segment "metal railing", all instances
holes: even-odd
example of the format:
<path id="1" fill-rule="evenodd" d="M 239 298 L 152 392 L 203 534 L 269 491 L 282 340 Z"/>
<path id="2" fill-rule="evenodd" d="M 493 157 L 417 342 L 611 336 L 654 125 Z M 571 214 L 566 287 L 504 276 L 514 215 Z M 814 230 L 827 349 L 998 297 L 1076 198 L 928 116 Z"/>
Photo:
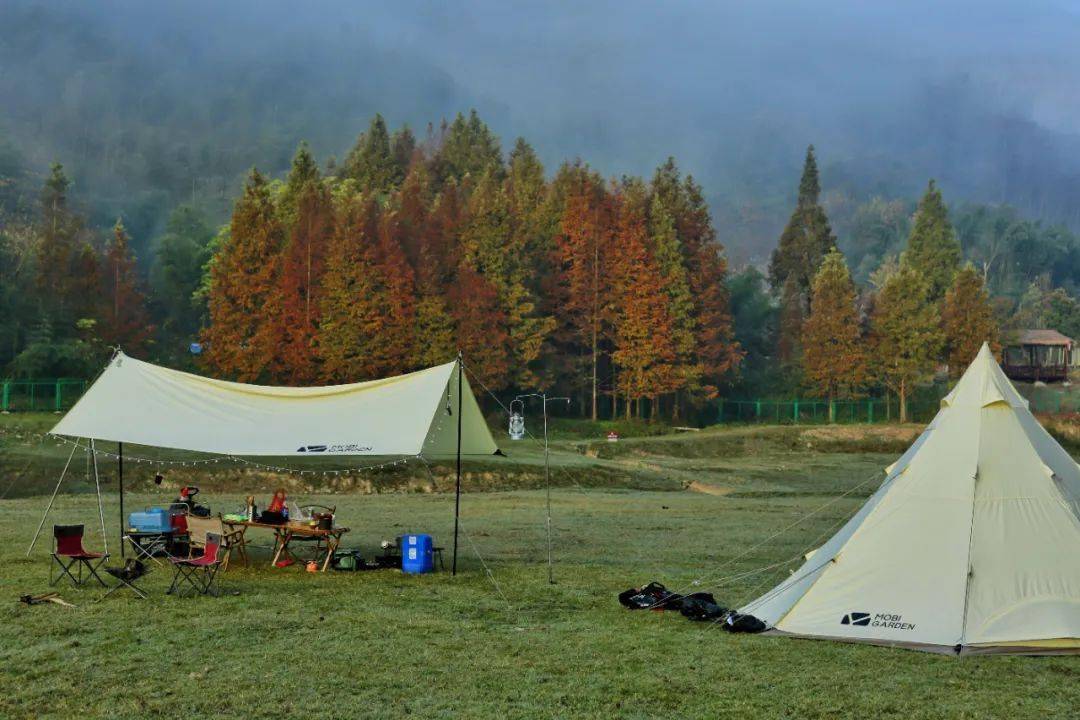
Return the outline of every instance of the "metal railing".
<path id="1" fill-rule="evenodd" d="M 63 411 L 73 406 L 86 390 L 87 380 L 65 378 L 60 379 L 0 380 L 0 412 L 31 411 Z"/>

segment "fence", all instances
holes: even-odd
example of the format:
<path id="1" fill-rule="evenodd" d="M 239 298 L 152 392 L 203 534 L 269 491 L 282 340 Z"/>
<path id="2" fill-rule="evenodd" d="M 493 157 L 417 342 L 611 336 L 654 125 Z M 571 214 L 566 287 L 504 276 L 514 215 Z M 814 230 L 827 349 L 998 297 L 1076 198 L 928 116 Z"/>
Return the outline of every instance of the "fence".
<path id="1" fill-rule="evenodd" d="M 0 412 L 26 411 L 62 411 L 71 407 L 85 391 L 87 386 L 87 380 L 63 379 L 15 380 L 0 380 Z"/>
<path id="2" fill-rule="evenodd" d="M 814 399 L 770 400 L 719 400 L 718 422 L 723 423 L 756 423 L 803 424 L 825 423 L 829 421 L 829 401 Z M 899 401 L 895 399 L 869 399 L 832 402 L 836 423 L 879 423 L 897 421 L 899 417 Z M 908 401 L 908 421 L 922 423 L 929 422 L 940 408 L 940 400 L 914 399 Z"/>

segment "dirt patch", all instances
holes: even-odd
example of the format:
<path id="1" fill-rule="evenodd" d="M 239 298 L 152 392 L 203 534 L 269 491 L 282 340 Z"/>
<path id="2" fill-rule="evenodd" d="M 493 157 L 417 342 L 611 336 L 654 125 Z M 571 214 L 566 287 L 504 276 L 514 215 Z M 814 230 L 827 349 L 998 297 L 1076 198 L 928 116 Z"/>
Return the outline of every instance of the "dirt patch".
<path id="1" fill-rule="evenodd" d="M 697 481 L 693 481 L 687 486 L 687 490 L 704 494 L 716 496 L 725 496 L 735 492 L 733 488 L 702 483 Z"/>

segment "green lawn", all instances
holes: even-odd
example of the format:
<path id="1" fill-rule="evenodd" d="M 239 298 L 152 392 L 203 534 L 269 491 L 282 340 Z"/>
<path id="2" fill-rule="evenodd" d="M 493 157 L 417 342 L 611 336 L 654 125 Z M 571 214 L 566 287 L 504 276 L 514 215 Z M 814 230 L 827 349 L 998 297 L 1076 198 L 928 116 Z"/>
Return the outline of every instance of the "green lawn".
<path id="1" fill-rule="evenodd" d="M 509 718 L 588 717 L 649 718 L 782 717 L 801 718 L 1078 717 L 1080 658 L 951 658 L 886 648 L 730 634 L 669 614 L 623 611 L 615 599 L 617 591 L 655 579 L 677 589 L 700 577 L 724 604 L 744 602 L 784 576 L 788 568 L 717 586 L 718 579 L 793 557 L 828 533 L 867 497 L 877 482 L 864 482 L 895 456 L 888 452 L 852 452 L 854 439 L 775 428 L 752 428 L 631 440 L 610 446 L 574 436 L 561 439 L 555 454 L 555 586 L 546 583 L 543 490 L 482 489 L 538 483 L 541 456 L 534 448 L 514 445 L 507 460 L 470 468 L 472 491 L 463 498 L 460 575 L 405 576 L 395 571 L 318 575 L 269 568 L 265 554 L 221 576 L 222 588 L 239 594 L 197 599 L 165 597 L 169 574 L 161 569 L 143 583 L 152 595 L 146 602 L 116 595 L 96 604 L 102 590 L 61 590 L 76 610 L 51 605 L 28 608 L 16 602 L 17 595 L 47 590 L 48 537 L 28 560 L 24 553 L 47 497 L 20 493 L 0 501 L 0 628 L 0 717 L 115 717 Z M 449 554 L 453 496 L 426 492 L 305 494 L 303 498 L 337 505 L 341 521 L 353 528 L 346 544 L 373 553 L 380 540 L 408 531 L 430 531 Z M 53 467 L 62 448 L 12 439 L 10 431 L 0 449 L 0 493 L 26 460 Z M 97 525 L 97 509 L 81 475 L 76 492 L 59 496 L 53 520 Z M 240 499 L 237 482 L 269 487 L 279 480 L 248 473 L 203 494 L 215 509 L 230 510 Z M 127 498 L 130 508 L 166 500 L 135 467 L 129 473 L 138 490 Z M 730 559 L 853 487 L 852 493 L 733 563 Z M 110 548 L 117 533 L 115 484 L 106 484 Z M 896 437 L 875 440 L 861 448 L 881 450 Z M 90 544 L 100 546 L 99 532 L 90 531 Z"/>

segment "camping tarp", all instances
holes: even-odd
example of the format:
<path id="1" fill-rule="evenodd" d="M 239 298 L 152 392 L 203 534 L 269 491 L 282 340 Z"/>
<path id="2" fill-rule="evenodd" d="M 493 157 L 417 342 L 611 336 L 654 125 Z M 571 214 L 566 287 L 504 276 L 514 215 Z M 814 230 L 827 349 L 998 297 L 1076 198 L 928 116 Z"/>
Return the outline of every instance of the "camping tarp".
<path id="1" fill-rule="evenodd" d="M 908 452 L 889 468 L 883 484 L 835 536 L 809 556 L 804 565 L 778 586 L 739 610 L 763 620 L 772 631 L 796 636 L 870 642 L 947 653 L 1080 653 L 1080 467 L 1037 422 L 985 345 L 953 390 L 943 401 L 940 412 Z"/>
<path id="2" fill-rule="evenodd" d="M 461 411 L 461 454 L 488 455 L 499 452 L 466 377 L 462 375 L 462 401 L 459 409 L 457 386 L 461 365 L 456 361 L 396 377 L 344 385 L 301 388 L 250 385 L 213 379 L 145 363 L 118 352 L 95 382 L 51 432 L 57 435 L 240 456 L 377 455 L 447 455 L 456 454 L 458 415 Z"/>

